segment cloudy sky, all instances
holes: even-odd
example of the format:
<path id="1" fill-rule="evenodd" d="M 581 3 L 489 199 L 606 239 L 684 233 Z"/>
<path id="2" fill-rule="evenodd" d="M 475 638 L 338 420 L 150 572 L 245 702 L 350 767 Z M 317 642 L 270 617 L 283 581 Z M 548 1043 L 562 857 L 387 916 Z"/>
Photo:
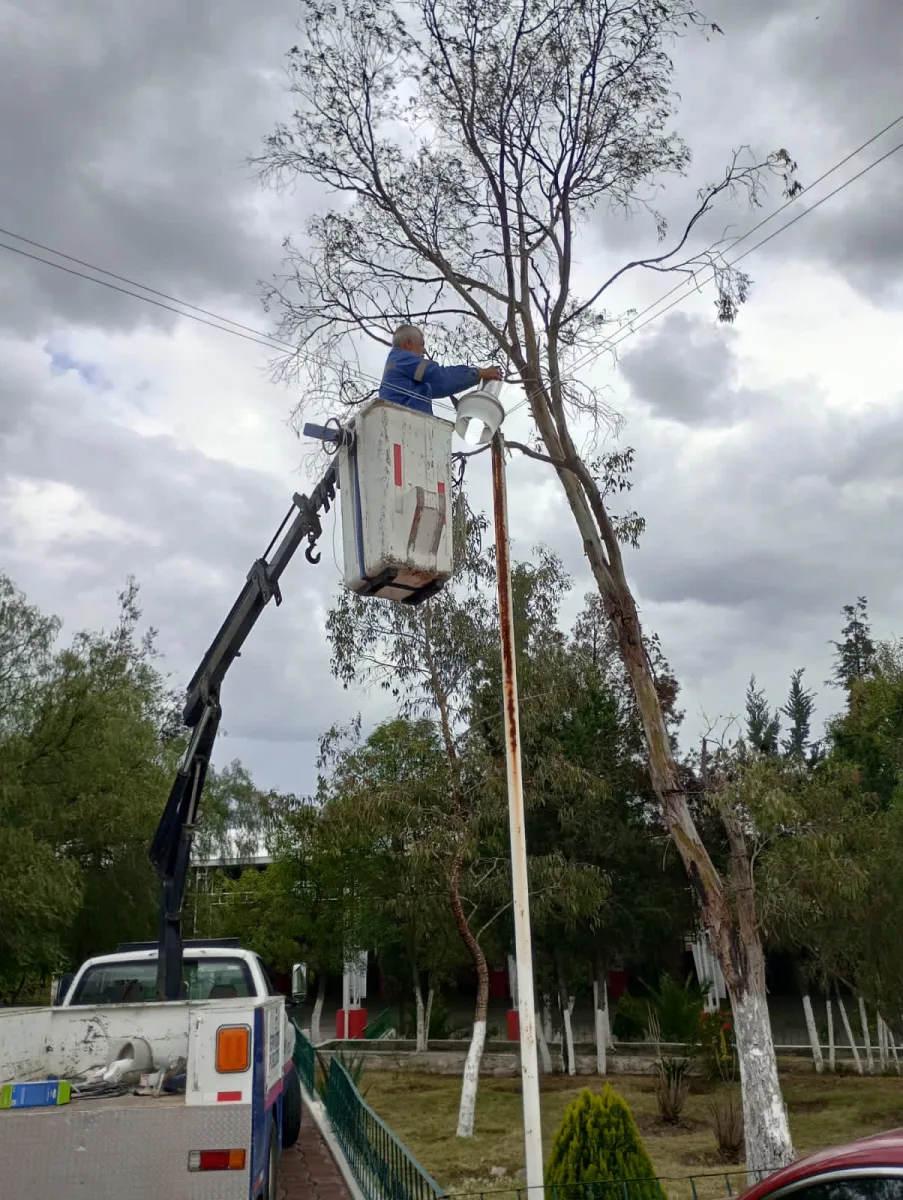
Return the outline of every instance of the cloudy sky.
<path id="1" fill-rule="evenodd" d="M 268 381 L 264 348 L 30 260 L 14 250 L 52 257 L 14 236 L 30 239 L 252 327 L 268 328 L 255 289 L 279 264 L 281 238 L 300 227 L 319 199 L 302 188 L 283 196 L 263 191 L 243 163 L 288 108 L 281 59 L 296 37 L 294 0 L 198 0 L 126 6 L 113 0 L 0 0 L 0 565 L 35 603 L 62 616 L 68 630 L 112 623 L 119 587 L 133 573 L 175 682 L 186 681 L 305 477 L 304 450 L 286 423 L 297 396 Z M 739 712 L 750 672 L 781 702 L 791 670 L 801 665 L 821 693 L 842 605 L 865 593 L 878 635 L 901 633 L 903 388 L 903 235 L 903 151 L 864 176 L 745 260 L 756 284 L 751 301 L 733 330 L 714 325 L 711 291 L 690 296 L 591 369 L 627 422 L 623 440 L 637 450 L 635 504 L 649 522 L 642 549 L 629 560 L 647 628 L 657 631 L 683 685 L 689 739 L 710 719 Z M 898 60 L 903 31 L 900 0 L 712 0 L 705 10 L 725 36 L 688 40 L 675 53 L 682 106 L 679 125 L 696 156 L 689 180 L 667 191 L 664 204 L 676 222 L 689 210 L 695 187 L 718 172 L 735 146 L 790 150 L 808 184 L 903 112 Z M 313 783 L 316 738 L 327 724 L 360 710 L 371 720 L 381 711 L 374 697 L 345 693 L 330 677 L 322 622 L 339 582 L 330 518 L 319 568 L 299 560 L 283 580 L 285 604 L 268 609 L 226 685 L 223 759 L 239 755 L 262 785 L 304 791 Z M 513 463 L 510 502 L 516 553 L 540 537 L 559 550 L 575 577 L 575 600 L 588 585 L 573 521 L 538 463 Z M 616 221 L 588 231 L 580 265 L 586 279 L 650 242 L 648 228 Z M 747 246 L 903 141 L 902 122 L 747 242 Z M 658 278 L 627 284 L 613 306 L 646 305 L 666 290 Z M 737 207 L 718 215 L 739 234 L 781 203 L 775 190 L 756 215 Z M 836 692 L 821 694 L 822 717 L 839 704 Z"/>

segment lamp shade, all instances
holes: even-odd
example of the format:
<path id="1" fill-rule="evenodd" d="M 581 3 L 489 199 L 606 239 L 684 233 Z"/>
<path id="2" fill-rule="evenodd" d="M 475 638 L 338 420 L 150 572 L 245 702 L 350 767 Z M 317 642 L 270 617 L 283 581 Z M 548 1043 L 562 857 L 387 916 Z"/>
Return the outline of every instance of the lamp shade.
<path id="1" fill-rule="evenodd" d="M 504 407 L 497 396 L 502 385 L 501 381 L 489 381 L 479 388 L 464 395 L 458 402 L 455 432 L 470 445 L 481 445 L 489 443 L 501 425 L 505 415 Z"/>

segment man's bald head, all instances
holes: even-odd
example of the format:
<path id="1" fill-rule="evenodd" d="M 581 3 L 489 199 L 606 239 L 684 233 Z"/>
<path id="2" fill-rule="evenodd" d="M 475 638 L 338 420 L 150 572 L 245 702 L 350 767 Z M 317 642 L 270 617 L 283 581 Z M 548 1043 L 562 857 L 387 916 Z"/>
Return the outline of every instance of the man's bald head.
<path id="1" fill-rule="evenodd" d="M 392 343 L 394 348 L 405 350 L 416 355 L 423 356 L 425 351 L 425 343 L 422 330 L 415 326 L 408 324 L 402 324 L 394 331 Z"/>

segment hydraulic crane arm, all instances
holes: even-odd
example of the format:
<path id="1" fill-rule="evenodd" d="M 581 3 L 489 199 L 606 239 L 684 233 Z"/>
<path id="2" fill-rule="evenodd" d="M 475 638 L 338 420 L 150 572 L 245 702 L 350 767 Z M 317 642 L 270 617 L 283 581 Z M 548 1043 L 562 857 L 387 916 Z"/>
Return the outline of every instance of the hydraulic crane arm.
<path id="1" fill-rule="evenodd" d="M 192 733 L 152 843 L 150 858 L 161 880 L 157 990 L 160 1000 L 180 1000 L 182 985 L 182 907 L 198 806 L 221 717 L 220 685 L 270 598 L 275 598 L 277 606 L 281 603 L 280 576 L 306 538 L 305 557 L 314 565 L 320 558 L 313 550 L 322 531 L 319 512 L 328 512 L 336 490 L 336 469 L 331 465 L 310 496 L 294 494 L 292 506 L 263 555 L 253 564 L 243 588 L 189 684 L 182 720 Z"/>

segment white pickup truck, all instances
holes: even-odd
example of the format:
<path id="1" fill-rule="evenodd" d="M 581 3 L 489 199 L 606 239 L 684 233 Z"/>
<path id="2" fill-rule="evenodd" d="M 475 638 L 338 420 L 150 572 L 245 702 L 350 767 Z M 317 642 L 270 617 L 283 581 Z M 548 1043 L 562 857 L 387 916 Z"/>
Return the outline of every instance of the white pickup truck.
<path id="1" fill-rule="evenodd" d="M 293 1064 L 296 1030 L 259 957 L 231 942 L 184 943 L 182 1000 L 162 1003 L 156 1000 L 157 948 L 144 945 L 122 946 L 117 953 L 87 960 L 75 975 L 61 980 L 54 1005 L 42 1008 L 0 1009 L 0 1194 L 22 1200 L 47 1200 L 54 1195 L 112 1200 L 271 1200 L 276 1197 L 280 1150 L 296 1142 L 301 1122 L 301 1087 Z M 303 967 L 293 975 L 302 988 Z"/>

